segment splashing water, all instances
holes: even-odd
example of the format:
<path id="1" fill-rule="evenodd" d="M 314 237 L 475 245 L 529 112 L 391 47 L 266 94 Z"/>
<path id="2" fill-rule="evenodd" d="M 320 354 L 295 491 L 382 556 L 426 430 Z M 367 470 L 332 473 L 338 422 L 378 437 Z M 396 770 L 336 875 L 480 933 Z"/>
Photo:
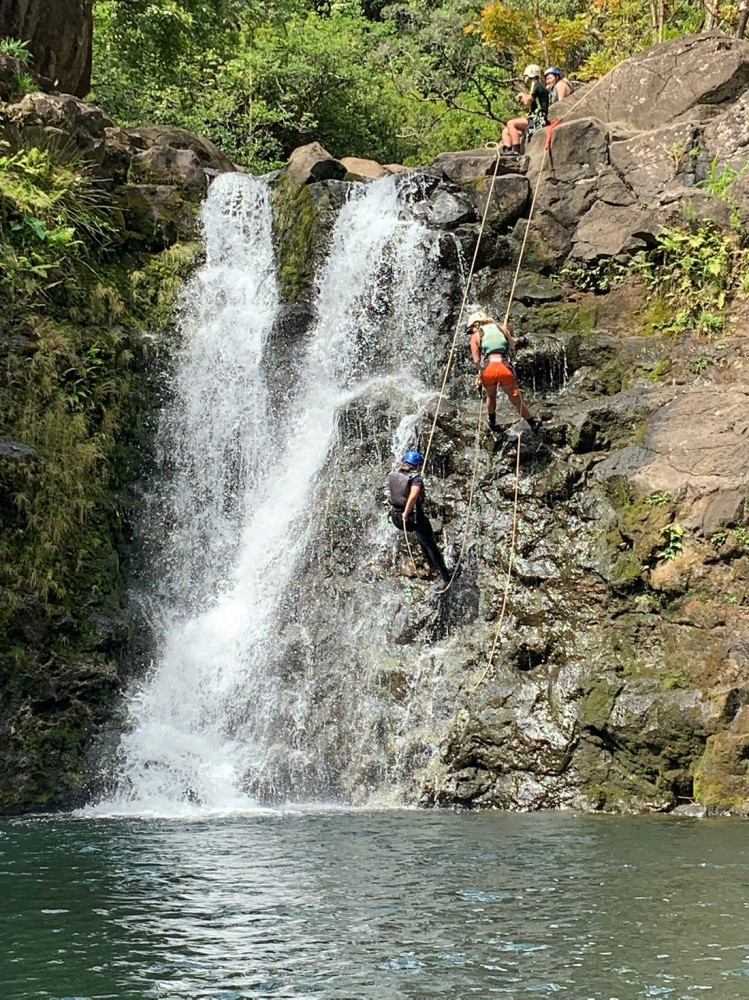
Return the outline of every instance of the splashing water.
<path id="1" fill-rule="evenodd" d="M 272 251 L 270 195 L 263 180 L 228 174 L 214 182 L 203 210 L 207 260 L 186 291 L 179 314 L 183 341 L 172 386 L 173 397 L 160 427 L 162 465 L 171 471 L 160 498 L 169 554 L 152 598 L 163 639 L 151 676 L 129 697 L 130 727 L 121 739 L 119 785 L 113 799 L 93 808 L 99 812 L 176 813 L 249 809 L 255 804 L 246 791 L 300 748 L 287 746 L 274 723 L 283 676 L 270 667 L 277 614 L 319 516 L 320 476 L 336 439 L 336 423 L 341 406 L 389 379 L 422 391 L 417 363 L 430 335 L 428 319 L 413 315 L 419 287 L 436 257 L 424 227 L 405 216 L 394 178 L 358 188 L 339 212 L 327 259 L 318 276 L 317 321 L 305 344 L 286 359 L 291 390 L 289 411 L 279 415 L 272 405 L 262 361 L 279 306 Z M 310 745 L 301 749 L 307 760 L 316 748 Z"/>

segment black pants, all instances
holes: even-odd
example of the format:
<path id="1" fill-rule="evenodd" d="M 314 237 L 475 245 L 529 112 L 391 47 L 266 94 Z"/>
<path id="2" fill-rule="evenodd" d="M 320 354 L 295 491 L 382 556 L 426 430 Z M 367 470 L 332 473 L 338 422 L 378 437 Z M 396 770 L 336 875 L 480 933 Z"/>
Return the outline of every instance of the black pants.
<path id="1" fill-rule="evenodd" d="M 422 510 L 412 510 L 406 525 L 407 530 L 412 531 L 416 533 L 423 553 L 428 563 L 438 572 L 446 583 L 450 581 L 451 575 L 446 566 L 442 555 L 437 544 L 431 524 L 429 520 Z M 403 517 L 401 512 L 392 509 L 391 514 L 392 523 L 401 531 L 403 530 Z"/>

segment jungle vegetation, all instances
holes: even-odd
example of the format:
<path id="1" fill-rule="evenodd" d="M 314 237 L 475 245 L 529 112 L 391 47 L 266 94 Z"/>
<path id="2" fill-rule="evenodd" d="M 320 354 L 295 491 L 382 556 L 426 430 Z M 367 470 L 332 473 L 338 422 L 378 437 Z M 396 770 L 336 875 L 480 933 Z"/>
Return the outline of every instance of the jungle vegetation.
<path id="1" fill-rule="evenodd" d="M 500 124 L 511 114 L 523 67 L 528 62 L 559 65 L 575 81 L 598 77 L 635 51 L 676 35 L 717 27 L 741 35 L 745 27 L 747 0 L 500 0 L 486 4 L 479 0 L 99 0 L 95 5 L 93 99 L 125 126 L 151 122 L 178 125 L 208 136 L 239 163 L 257 171 L 282 163 L 294 147 L 317 138 L 335 155 L 369 156 L 384 162 L 423 163 L 442 150 L 476 146 L 497 138 Z"/>

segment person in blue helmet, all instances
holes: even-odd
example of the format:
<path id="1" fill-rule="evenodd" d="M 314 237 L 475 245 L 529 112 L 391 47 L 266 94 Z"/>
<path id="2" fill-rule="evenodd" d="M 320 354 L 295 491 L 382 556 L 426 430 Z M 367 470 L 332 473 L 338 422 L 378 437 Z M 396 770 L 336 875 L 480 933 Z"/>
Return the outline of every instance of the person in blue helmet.
<path id="1" fill-rule="evenodd" d="M 573 91 L 572 83 L 565 77 L 563 77 L 562 71 L 557 67 L 548 67 L 545 72 L 545 81 L 547 89 L 549 93 L 549 106 L 559 102 L 570 96 Z"/>
<path id="2" fill-rule="evenodd" d="M 424 489 L 424 482 L 419 470 L 423 464 L 423 458 L 417 450 L 409 450 L 404 456 L 399 470 L 390 474 L 388 478 L 388 487 L 390 503 L 390 514 L 392 522 L 398 529 L 415 532 L 425 557 L 430 566 L 439 573 L 446 584 L 451 581 L 451 576 L 436 541 L 431 524 L 423 509 Z"/>

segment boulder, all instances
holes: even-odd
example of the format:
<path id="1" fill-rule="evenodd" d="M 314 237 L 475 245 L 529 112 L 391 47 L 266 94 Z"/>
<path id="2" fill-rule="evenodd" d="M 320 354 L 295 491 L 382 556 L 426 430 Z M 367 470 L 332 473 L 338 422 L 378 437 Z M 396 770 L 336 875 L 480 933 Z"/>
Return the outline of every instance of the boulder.
<path id="1" fill-rule="evenodd" d="M 314 142 L 295 149 L 290 156 L 284 172 L 287 182 L 294 187 L 299 187 L 325 180 L 342 180 L 346 175 L 347 171 L 345 166 L 331 155 L 318 142 Z"/>
<path id="2" fill-rule="evenodd" d="M 609 147 L 609 157 L 612 165 L 633 191 L 638 202 L 649 204 L 655 203 L 668 186 L 678 177 L 683 177 L 689 165 L 690 152 L 699 148 L 699 128 L 689 123 L 676 123 L 655 130 L 622 137 L 612 137 Z"/>
<path id="3" fill-rule="evenodd" d="M 661 226 L 652 213 L 638 206 L 616 207 L 599 200 L 595 202 L 576 228 L 570 254 L 571 259 L 593 261 L 601 257 L 630 257 L 635 253 L 654 245 L 655 237 Z"/>
<path id="4" fill-rule="evenodd" d="M 679 120 L 702 122 L 712 119 L 749 88 L 749 42 L 712 32 L 705 34 L 682 36 L 638 53 L 626 60 L 600 80 L 577 92 L 556 107 L 556 115 L 566 120 L 594 117 L 606 123 L 621 123 L 635 130 L 649 130 Z"/>
<path id="5" fill-rule="evenodd" d="M 492 149 L 483 148 L 481 149 L 442 153 L 437 156 L 432 165 L 445 179 L 458 184 L 469 184 L 483 177 L 490 176 L 494 173 L 497 161 L 497 152 Z M 511 159 L 501 159 L 497 168 L 497 175 L 524 173 L 527 165 L 527 157 L 520 157 Z"/>
<path id="6" fill-rule="evenodd" d="M 205 137 L 196 135 L 184 129 L 170 126 L 154 125 L 129 129 L 124 132 L 130 144 L 137 150 L 167 149 L 189 151 L 193 153 L 203 168 L 209 175 L 218 173 L 234 171 L 238 169 L 226 155 L 212 142 Z"/>
<path id="7" fill-rule="evenodd" d="M 746 163 L 749 144 L 749 92 L 745 92 L 722 113 L 707 124 L 704 129 L 702 143 L 710 160 L 715 159 L 736 169 L 741 169 Z"/>
<path id="8" fill-rule="evenodd" d="M 376 179 L 390 175 L 393 171 L 387 167 L 383 166 L 374 160 L 364 158 L 352 157 L 343 157 L 340 162 L 345 168 L 347 172 L 358 177 Z"/>
<path id="9" fill-rule="evenodd" d="M 486 211 L 486 220 L 495 228 L 513 224 L 521 216 L 528 204 L 530 197 L 530 184 L 525 176 L 514 174 L 496 176 L 493 186 L 491 176 L 478 177 L 470 186 L 474 194 L 474 199 L 478 215 L 482 219 Z"/>
<path id="10" fill-rule="evenodd" d="M 90 105 L 71 95 L 59 94 L 32 93 L 24 96 L 21 101 L 8 107 L 8 116 L 17 128 L 22 129 L 27 143 L 74 151 L 81 154 L 91 163 L 98 165 L 103 161 L 107 130 L 115 128 L 115 122 L 98 107 Z"/>
<path id="11" fill-rule="evenodd" d="M 74 96 L 67 94 L 58 94 L 32 93 L 24 96 L 21 101 L 9 108 L 11 115 L 25 125 L 34 122 L 47 126 L 58 127 L 74 135 L 80 133 L 97 138 L 103 138 L 106 128 L 114 127 L 115 123 L 106 113 L 96 106 L 88 104 Z"/>
<path id="12" fill-rule="evenodd" d="M 4 0 L 0 6 L 0 37 L 10 37 L 30 42 L 34 72 L 51 80 L 60 91 L 84 97 L 90 89 L 93 21 L 92 16 L 92 0 Z"/>
<path id="13" fill-rule="evenodd" d="M 749 386 L 723 387 L 719 393 L 712 387 L 691 387 L 654 413 L 641 442 L 631 445 L 596 466 L 596 477 L 604 479 L 622 475 L 641 494 L 664 491 L 675 497 L 693 497 L 733 490 L 745 495 L 749 489 Z"/>
<path id="14" fill-rule="evenodd" d="M 467 195 L 460 191 L 453 191 L 439 187 L 426 203 L 417 204 L 418 214 L 423 216 L 427 223 L 437 228 L 452 229 L 462 224 L 476 221 L 476 213 L 473 205 Z"/>
<path id="15" fill-rule="evenodd" d="M 131 158 L 127 181 L 134 184 L 177 185 L 183 188 L 187 196 L 201 201 L 207 191 L 207 180 L 205 171 L 196 153 L 190 149 L 178 149 L 168 146 L 155 146 L 135 155 Z"/>
<path id="16" fill-rule="evenodd" d="M 31 77 L 40 90 L 52 90 L 52 83 L 33 72 L 32 68 L 20 60 L 0 51 L 0 101 L 7 101 L 12 100 L 17 91 L 17 83 L 20 77 Z"/>

